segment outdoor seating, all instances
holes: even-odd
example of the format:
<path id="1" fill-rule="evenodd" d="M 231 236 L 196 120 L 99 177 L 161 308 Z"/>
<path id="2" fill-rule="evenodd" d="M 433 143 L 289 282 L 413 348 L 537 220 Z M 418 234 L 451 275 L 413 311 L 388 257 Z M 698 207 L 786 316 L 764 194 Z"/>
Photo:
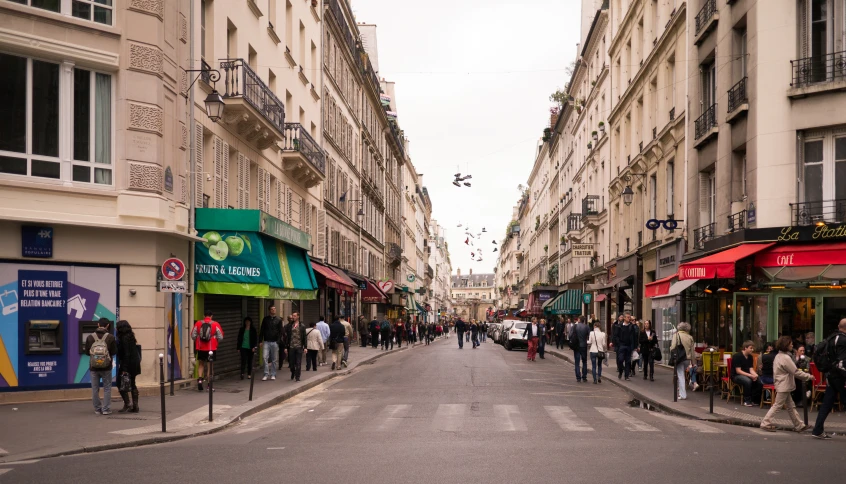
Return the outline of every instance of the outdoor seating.
<path id="1" fill-rule="evenodd" d="M 764 404 L 772 405 L 775 402 L 777 391 L 775 388 L 774 384 L 765 384 L 762 388 L 762 392 L 761 399 L 760 408 L 763 408 Z"/>

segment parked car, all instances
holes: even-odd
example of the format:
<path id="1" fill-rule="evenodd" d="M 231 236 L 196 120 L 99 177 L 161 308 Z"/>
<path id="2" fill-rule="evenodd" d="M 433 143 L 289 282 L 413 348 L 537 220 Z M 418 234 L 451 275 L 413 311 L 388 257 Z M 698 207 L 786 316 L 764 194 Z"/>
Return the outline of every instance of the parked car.
<path id="1" fill-rule="evenodd" d="M 525 329 L 529 323 L 521 321 L 512 320 L 504 322 L 506 323 L 503 332 L 503 344 L 506 350 L 510 351 L 517 347 L 528 348 L 528 343 L 527 338 L 523 335 Z"/>

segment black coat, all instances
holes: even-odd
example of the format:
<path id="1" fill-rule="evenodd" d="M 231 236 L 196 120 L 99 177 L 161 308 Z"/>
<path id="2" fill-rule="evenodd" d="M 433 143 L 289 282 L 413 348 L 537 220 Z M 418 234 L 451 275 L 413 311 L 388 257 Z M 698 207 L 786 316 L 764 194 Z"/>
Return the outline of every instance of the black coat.
<path id="1" fill-rule="evenodd" d="M 131 333 L 117 340 L 117 350 L 118 368 L 119 372 L 127 372 L 134 377 L 141 373 L 141 361 L 140 352 L 134 334 Z"/>
<path id="2" fill-rule="evenodd" d="M 659 339 L 658 341 L 657 335 L 654 330 L 650 330 L 655 339 L 649 340 L 645 331 L 639 332 L 639 339 L 640 353 L 645 354 L 650 351 L 657 346 Z"/>
<path id="3" fill-rule="evenodd" d="M 292 338 L 291 338 L 293 331 L 293 323 L 288 323 L 284 329 L 284 343 L 285 347 L 290 349 Z M 306 338 L 306 329 L 304 324 L 300 323 L 298 328 L 300 335 L 300 339 L 303 349 L 306 348 L 307 343 Z"/>
<path id="4" fill-rule="evenodd" d="M 257 333 L 252 324 L 249 330 L 249 340 L 250 348 L 257 348 Z M 243 324 L 239 330 L 238 336 L 236 342 L 236 349 L 241 350 L 241 346 L 244 336 L 244 327 Z"/>

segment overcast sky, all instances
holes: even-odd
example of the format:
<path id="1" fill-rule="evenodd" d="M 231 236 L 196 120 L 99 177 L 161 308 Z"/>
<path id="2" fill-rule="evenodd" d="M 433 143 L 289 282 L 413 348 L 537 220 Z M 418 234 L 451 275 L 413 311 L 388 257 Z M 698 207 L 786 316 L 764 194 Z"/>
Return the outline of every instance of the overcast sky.
<path id="1" fill-rule="evenodd" d="M 565 67 L 573 60 L 579 38 L 580 0 L 429 0 L 424 2 L 401 0 L 351 0 L 357 21 L 377 24 L 380 76 L 396 82 L 397 117 L 409 140 L 412 160 L 428 189 L 433 205 L 433 216 L 446 230 L 453 270 L 492 272 L 498 253 L 492 252 L 502 239 L 518 196 L 517 184 L 525 184 L 533 164 L 537 144 L 549 119 L 549 94 L 566 83 Z M 456 172 L 472 174 L 472 187 L 457 188 L 451 183 Z M 469 223 L 474 235 L 486 229 L 473 248 L 465 244 L 465 229 Z M 471 259 L 470 252 L 482 247 L 482 262 Z"/>

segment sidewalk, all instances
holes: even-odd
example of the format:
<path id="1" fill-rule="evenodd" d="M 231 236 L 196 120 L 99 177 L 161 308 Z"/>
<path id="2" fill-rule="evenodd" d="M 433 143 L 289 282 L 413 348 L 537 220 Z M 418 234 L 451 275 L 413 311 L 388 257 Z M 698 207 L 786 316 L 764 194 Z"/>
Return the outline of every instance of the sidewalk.
<path id="1" fill-rule="evenodd" d="M 719 389 L 715 389 L 714 398 L 714 414 L 709 413 L 710 392 L 697 391 L 693 392 L 688 388 L 686 400 L 673 401 L 673 371 L 668 367 L 655 364 L 655 382 L 643 380 L 641 372 L 631 377 L 629 381 L 617 378 L 615 353 L 608 352 L 608 366 L 603 365 L 603 384 L 609 383 L 620 387 L 629 393 L 639 405 L 666 413 L 693 419 L 743 426 L 758 427 L 769 409 L 769 405 L 750 407 L 744 407 L 734 399 L 730 402 L 720 399 Z M 825 428 L 827 432 L 846 433 L 846 412 L 832 412 L 826 421 Z M 781 410 L 776 416 L 774 423 L 778 429 L 792 431 L 793 426 L 785 410 Z M 546 352 L 565 360 L 572 365 L 574 359 L 572 351 L 551 349 L 547 346 Z M 809 409 L 808 423 L 813 426 L 818 412 Z M 804 418 L 804 409 L 797 409 L 801 418 Z M 576 378 L 571 365 L 567 370 Z M 588 359 L 587 367 L 589 373 L 591 366 Z"/>
<path id="2" fill-rule="evenodd" d="M 256 371 L 258 378 L 255 382 L 252 402 L 248 401 L 250 380 L 241 380 L 236 373 L 214 382 L 213 421 L 208 421 L 209 392 L 198 392 L 195 387 L 176 391 L 173 397 L 166 394 L 167 433 L 161 433 L 161 411 L 160 394 L 140 398 L 139 413 L 116 413 L 123 405 L 121 400 L 112 400 L 113 415 L 95 416 L 91 401 L 79 401 L 25 404 L 0 406 L 0 463 L 100 451 L 173 441 L 219 431 L 248 416 L 269 408 L 335 377 L 348 374 L 360 366 L 372 363 L 383 356 L 407 350 L 408 346 L 388 351 L 356 346 L 350 347 L 349 368 L 339 371 L 331 371 L 331 364 L 306 373 L 304 361 L 301 382 L 292 382 L 287 364 L 277 372 L 277 380 L 261 381 L 262 369 Z M 112 394 L 117 395 L 116 387 Z"/>

